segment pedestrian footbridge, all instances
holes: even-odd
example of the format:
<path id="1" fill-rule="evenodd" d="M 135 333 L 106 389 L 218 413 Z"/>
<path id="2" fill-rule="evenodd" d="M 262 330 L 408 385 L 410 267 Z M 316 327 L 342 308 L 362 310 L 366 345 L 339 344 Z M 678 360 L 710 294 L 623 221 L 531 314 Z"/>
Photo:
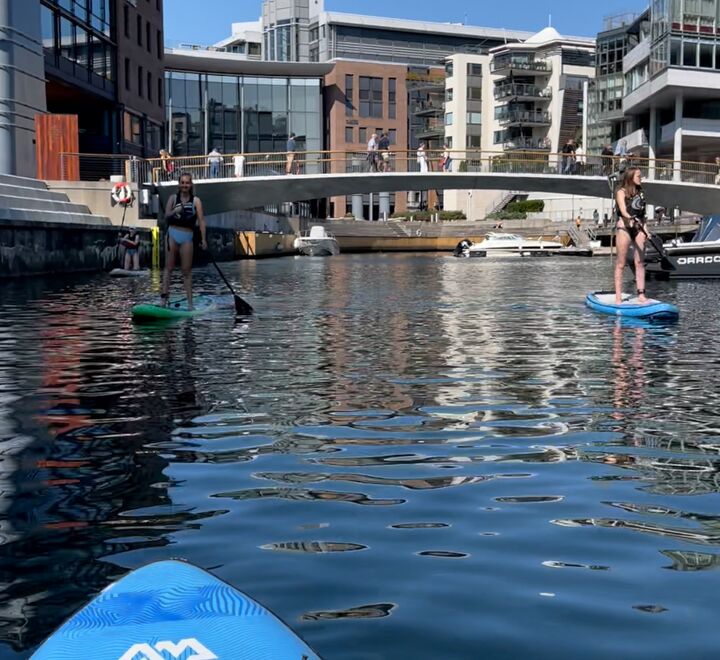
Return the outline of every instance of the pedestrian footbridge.
<path id="1" fill-rule="evenodd" d="M 646 198 L 649 204 L 705 215 L 720 213 L 720 186 L 714 185 L 718 167 L 713 164 L 640 159 L 619 163 L 617 159 L 588 156 L 572 166 L 572 174 L 559 174 L 565 167 L 561 154 L 534 153 L 454 152 L 452 171 L 431 171 L 434 156 L 419 164 L 416 153 L 393 154 L 385 171 L 375 171 L 375 166 L 365 155 L 320 153 L 300 154 L 288 165 L 284 154 L 254 154 L 246 156 L 225 156 L 218 178 L 208 178 L 209 171 L 206 158 L 174 159 L 170 173 L 160 160 L 145 161 L 144 176 L 158 189 L 162 205 L 177 190 L 177 175 L 184 170 L 194 175 L 196 194 L 201 197 L 207 214 L 355 194 L 429 190 L 505 190 L 570 194 L 595 197 L 609 197 L 610 191 L 606 174 L 621 166 L 638 166 L 643 173 Z M 293 172 L 286 175 L 286 167 Z"/>

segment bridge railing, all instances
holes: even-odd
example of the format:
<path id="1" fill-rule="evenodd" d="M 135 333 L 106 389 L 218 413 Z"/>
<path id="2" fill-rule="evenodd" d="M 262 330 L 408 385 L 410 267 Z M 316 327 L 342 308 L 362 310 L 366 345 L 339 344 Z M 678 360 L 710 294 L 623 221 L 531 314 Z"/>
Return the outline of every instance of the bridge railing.
<path id="1" fill-rule="evenodd" d="M 419 151 L 392 148 L 369 153 L 365 150 L 351 151 L 316 151 L 231 154 L 138 159 L 122 164 L 129 177 L 138 182 L 155 184 L 170 181 L 176 181 L 182 172 L 188 172 L 196 179 L 229 178 L 244 178 L 295 175 L 444 172 L 461 173 L 560 174 L 570 176 L 607 176 L 630 167 L 639 167 L 645 180 L 675 181 L 712 185 L 720 181 L 719 168 L 715 163 L 679 161 L 633 157 L 600 156 L 592 154 L 575 157 L 540 149 L 512 149 L 501 151 L 465 150 L 456 149 Z M 67 155 L 68 162 L 75 162 L 79 155 Z M 443 157 L 445 153 L 449 154 L 449 164 Z"/>

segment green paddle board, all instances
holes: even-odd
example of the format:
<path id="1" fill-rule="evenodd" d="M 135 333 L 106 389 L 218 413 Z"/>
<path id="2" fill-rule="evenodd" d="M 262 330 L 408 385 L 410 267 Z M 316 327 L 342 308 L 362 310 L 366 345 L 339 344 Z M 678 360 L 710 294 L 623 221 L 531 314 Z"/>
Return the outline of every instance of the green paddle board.
<path id="1" fill-rule="evenodd" d="M 218 308 L 217 298 L 212 296 L 204 296 L 200 295 L 193 298 L 193 309 L 189 310 L 185 299 L 174 301 L 170 301 L 167 307 L 158 304 L 148 303 L 143 303 L 136 305 L 132 308 L 132 315 L 134 319 L 141 320 L 152 320 L 177 319 L 191 317 L 206 314 Z"/>

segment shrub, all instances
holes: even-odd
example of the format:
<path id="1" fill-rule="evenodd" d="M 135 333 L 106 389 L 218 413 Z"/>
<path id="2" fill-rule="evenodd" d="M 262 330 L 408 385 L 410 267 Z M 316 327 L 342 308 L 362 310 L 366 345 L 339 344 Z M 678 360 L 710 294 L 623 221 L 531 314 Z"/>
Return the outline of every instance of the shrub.
<path id="1" fill-rule="evenodd" d="M 524 200 L 509 203 L 504 210 L 510 212 L 527 213 L 536 212 L 542 212 L 544 209 L 544 200 Z"/>
<path id="2" fill-rule="evenodd" d="M 389 217 L 392 219 L 422 221 L 428 221 L 432 220 L 435 213 L 439 213 L 439 220 L 444 221 L 465 220 L 466 216 L 464 212 L 460 211 L 426 211 L 415 211 L 395 212 Z"/>

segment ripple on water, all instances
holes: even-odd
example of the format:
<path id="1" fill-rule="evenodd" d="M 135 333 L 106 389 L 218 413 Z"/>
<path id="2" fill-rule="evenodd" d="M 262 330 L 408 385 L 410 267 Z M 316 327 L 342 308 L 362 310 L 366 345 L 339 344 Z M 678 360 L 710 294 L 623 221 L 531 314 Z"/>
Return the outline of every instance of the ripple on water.
<path id="1" fill-rule="evenodd" d="M 676 326 L 627 325 L 585 310 L 583 296 L 610 276 L 607 260 L 460 260 L 432 255 L 344 255 L 331 259 L 246 260 L 221 266 L 238 290 L 250 292 L 257 314 L 239 324 L 223 313 L 200 320 L 143 327 L 132 324 L 127 310 L 134 300 L 157 295 L 159 281 L 113 282 L 103 276 L 36 278 L 0 285 L 0 657 L 26 658 L 48 633 L 129 568 L 160 558 L 181 557 L 208 568 L 271 607 L 326 657 L 477 659 L 479 650 L 489 658 L 710 657 L 715 650 L 715 605 L 720 588 L 719 459 L 720 343 L 717 283 L 653 283 L 653 294 L 680 304 L 683 316 Z M 212 268 L 193 273 L 198 290 L 217 294 L 222 286 Z"/>

